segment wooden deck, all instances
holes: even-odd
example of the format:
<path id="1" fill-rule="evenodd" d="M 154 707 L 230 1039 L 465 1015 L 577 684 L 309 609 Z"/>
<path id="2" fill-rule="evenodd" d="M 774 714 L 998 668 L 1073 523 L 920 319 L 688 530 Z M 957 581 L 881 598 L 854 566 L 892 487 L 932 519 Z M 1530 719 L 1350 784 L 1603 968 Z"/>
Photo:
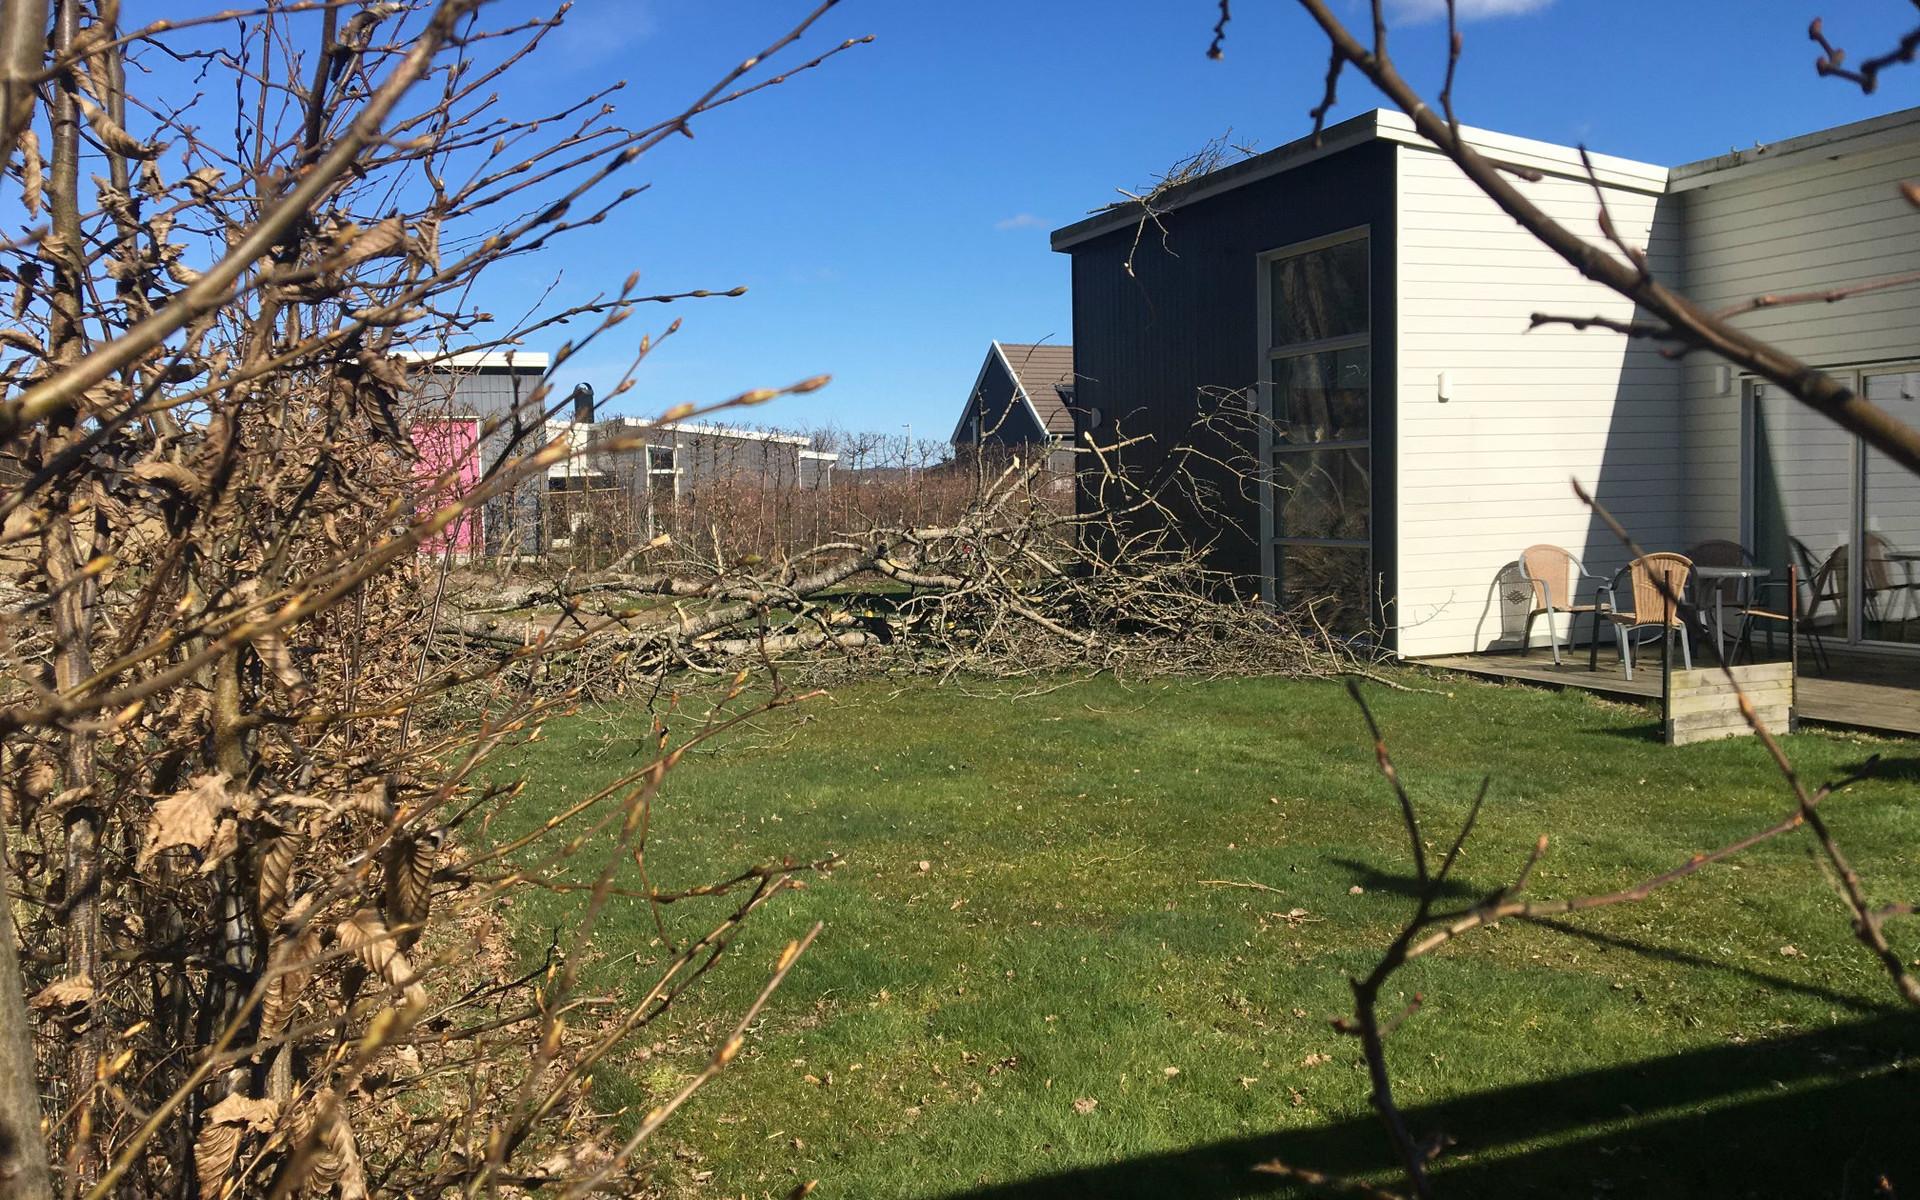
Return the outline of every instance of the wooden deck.
<path id="1" fill-rule="evenodd" d="M 1831 676 L 1803 674 L 1799 678 L 1797 712 L 1803 721 L 1901 735 L 1920 736 L 1920 663 L 1910 672 L 1888 669 L 1884 663 L 1850 664 L 1835 660 Z M 1556 668 L 1543 648 L 1524 658 L 1511 653 L 1448 656 L 1415 660 L 1416 665 L 1488 678 L 1589 691 L 1626 701 L 1659 705 L 1661 678 L 1656 657 L 1637 670 L 1632 682 L 1626 680 L 1617 662 L 1602 654 L 1597 671 L 1588 671 L 1584 646 L 1576 652 L 1563 652 L 1563 664 Z"/>

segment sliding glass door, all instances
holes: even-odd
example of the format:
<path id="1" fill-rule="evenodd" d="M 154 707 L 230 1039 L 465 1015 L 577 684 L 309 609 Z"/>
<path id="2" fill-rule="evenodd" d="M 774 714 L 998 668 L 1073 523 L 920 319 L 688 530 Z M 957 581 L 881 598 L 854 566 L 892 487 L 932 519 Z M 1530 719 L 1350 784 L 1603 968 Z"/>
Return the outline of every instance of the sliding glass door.
<path id="1" fill-rule="evenodd" d="M 1752 543 L 1759 561 L 1783 573 L 1789 564 L 1800 570 L 1802 609 L 1827 638 L 1850 642 L 1883 645 L 1920 645 L 1920 480 L 1773 386 L 1753 381 L 1747 384 L 1752 435 Z M 1920 424 L 1920 366 L 1834 372 L 1873 404 L 1910 424 Z"/>
<path id="2" fill-rule="evenodd" d="M 1322 624 L 1340 635 L 1364 631 L 1371 613 L 1371 366 L 1368 244 L 1364 228 L 1272 252 L 1261 261 L 1262 377 L 1261 381 L 1262 549 L 1270 600 L 1285 608 L 1309 608 Z"/>
<path id="3" fill-rule="evenodd" d="M 1859 543 L 1862 568 L 1854 585 L 1860 637 L 1869 642 L 1920 644 L 1920 540 L 1920 479 L 1876 450 L 1863 449 L 1861 504 L 1863 517 Z M 1920 424 L 1920 368 L 1899 371 L 1864 371 L 1860 390 L 1869 402 L 1908 423 Z"/>

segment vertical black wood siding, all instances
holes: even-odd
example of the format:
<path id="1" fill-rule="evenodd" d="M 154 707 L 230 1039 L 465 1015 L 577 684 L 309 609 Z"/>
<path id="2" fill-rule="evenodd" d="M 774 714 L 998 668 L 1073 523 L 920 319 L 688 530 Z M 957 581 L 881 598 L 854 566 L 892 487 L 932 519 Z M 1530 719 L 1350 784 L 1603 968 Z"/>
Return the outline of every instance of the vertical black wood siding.
<path id="1" fill-rule="evenodd" d="M 1373 563 L 1387 597 L 1393 596 L 1395 486 L 1395 164 L 1393 144 L 1374 141 L 1180 208 L 1162 218 L 1166 235 L 1150 223 L 1137 240 L 1131 226 L 1072 247 L 1073 340 L 1075 357 L 1077 440 L 1083 440 L 1089 413 L 1100 414 L 1095 439 L 1152 434 L 1153 445 L 1128 451 L 1129 468 L 1142 471 L 1163 470 L 1168 447 L 1189 428 L 1205 391 L 1243 391 L 1251 401 L 1260 366 L 1257 257 L 1264 252 L 1363 225 L 1369 227 L 1371 276 Z M 1180 521 L 1195 538 L 1212 538 L 1212 566 L 1240 577 L 1242 590 L 1256 589 L 1260 567 L 1258 496 L 1250 480 L 1242 484 L 1204 460 L 1187 460 L 1210 488 L 1209 512 L 1184 504 Z M 1087 512 L 1089 477 L 1082 461 L 1082 510 Z M 1250 457 L 1258 451 L 1249 434 L 1240 451 Z M 1124 264 L 1133 252 L 1132 275 Z"/>

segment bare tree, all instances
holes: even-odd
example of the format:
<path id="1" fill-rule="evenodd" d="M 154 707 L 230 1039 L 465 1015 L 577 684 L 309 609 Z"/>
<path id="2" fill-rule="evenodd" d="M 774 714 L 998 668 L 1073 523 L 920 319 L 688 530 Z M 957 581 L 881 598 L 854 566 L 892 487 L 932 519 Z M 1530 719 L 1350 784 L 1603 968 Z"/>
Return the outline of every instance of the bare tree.
<path id="1" fill-rule="evenodd" d="M 1352 69 L 1380 91 L 1494 203 L 1586 277 L 1634 301 L 1649 317 L 1626 322 L 1596 316 L 1535 313 L 1532 325 L 1562 324 L 1666 342 L 1675 356 L 1707 351 L 1782 387 L 1787 393 L 1911 471 L 1920 472 L 1920 432 L 1868 402 L 1839 381 L 1739 327 L 1739 317 L 1761 309 L 1831 303 L 1869 292 L 1911 284 L 1920 276 L 1902 275 L 1847 287 L 1787 295 L 1762 295 L 1728 308 L 1707 309 L 1652 272 L 1647 254 L 1617 233 L 1595 179 L 1602 243 L 1585 239 L 1537 207 L 1518 184 L 1529 171 L 1485 158 L 1465 137 L 1451 99 L 1464 48 L 1453 0 L 1447 2 L 1448 65 L 1436 109 L 1403 78 L 1388 50 L 1389 26 L 1381 0 L 1371 2 L 1371 37 L 1356 35 L 1323 0 L 1298 0 L 1330 45 L 1321 101 L 1310 111 L 1316 137 L 1335 102 L 1342 72 Z M 1920 1008 L 1920 980 L 1887 938 L 1887 922 L 1920 912 L 1912 902 L 1874 905 L 1858 872 L 1823 819 L 1820 806 L 1855 777 L 1815 787 L 1803 780 L 1744 692 L 1739 695 L 1740 710 L 1781 772 L 1792 801 L 1781 820 L 1707 853 L 1689 855 L 1674 867 L 1605 894 L 1536 900 L 1525 894 L 1535 867 L 1549 851 L 1550 837 L 1543 832 L 1509 884 L 1475 903 L 1443 909 L 1448 877 L 1469 839 L 1492 780 L 1484 780 L 1471 808 L 1437 865 L 1430 862 L 1419 808 L 1392 760 L 1385 735 L 1355 686 L 1352 692 L 1373 737 L 1377 760 L 1407 835 L 1417 886 L 1414 909 L 1371 971 L 1350 980 L 1354 1011 L 1335 1025 L 1361 1042 L 1373 1105 L 1381 1116 L 1409 1195 L 1434 1195 L 1431 1166 L 1451 1141 L 1445 1131 L 1413 1131 L 1395 1099 L 1386 1042 L 1395 1028 L 1420 1009 L 1420 997 L 1398 1013 L 1382 1015 L 1381 1001 L 1386 984 L 1407 965 L 1501 919 L 1565 915 L 1637 901 L 1763 843 L 1805 830 L 1845 904 L 1853 933 L 1883 970 L 1903 1003 Z M 1920 28 L 1903 38 L 1895 49 L 1850 68 L 1816 19 L 1808 32 L 1822 50 L 1815 69 L 1872 91 L 1882 70 L 1914 59 Z M 1392 1195 L 1359 1181 L 1332 1177 L 1303 1164 L 1272 1162 L 1261 1168 L 1321 1187 L 1363 1194 Z M 1575 490 L 1632 553 L 1641 554 L 1630 532 L 1576 483 Z M 1231 15 L 1230 0 L 1219 0 L 1209 57 L 1221 57 Z M 1677 612 L 1688 604 L 1662 579 L 1660 586 Z M 1920 192 L 1911 182 L 1901 188 L 1908 202 L 1920 208 Z M 1737 692 L 1740 681 L 1727 669 L 1726 677 Z"/>
<path id="2" fill-rule="evenodd" d="M 507 449 L 470 488 L 420 458 L 409 435 L 418 363 L 481 350 L 509 353 L 562 322 L 584 329 L 555 359 L 616 334 L 638 303 L 734 293 L 639 294 L 634 276 L 614 291 L 498 317 L 476 306 L 489 271 L 609 218 L 642 189 L 613 179 L 669 137 L 856 44 L 846 41 L 772 72 L 832 6 L 829 0 L 662 120 L 622 124 L 604 91 L 554 97 L 544 111 L 512 110 L 494 96 L 502 81 L 528 71 L 567 8 L 517 20 L 475 0 L 271 0 L 123 28 L 115 0 L 6 0 L 0 7 L 0 130 L 23 219 L 0 246 L 0 273 L 14 288 L 0 371 L 0 800 L 4 801 L 0 975 L 0 1188 L 10 1196 L 400 1194 L 550 1185 L 569 1194 L 622 1186 L 646 1137 L 735 1054 L 760 998 L 702 1071 L 627 1138 L 616 1138 L 583 1095 L 596 1064 L 695 988 L 747 918 L 819 864 L 771 861 L 684 893 L 631 888 L 621 864 L 646 863 L 650 806 L 686 749 L 754 714 L 800 698 L 778 675 L 737 674 L 701 704 L 662 714 L 643 765 L 509 840 L 488 836 L 489 821 L 523 801 L 492 758 L 575 701 L 514 673 L 541 653 L 454 667 L 436 634 L 443 574 L 423 545 L 572 451 L 544 439 L 545 381 L 516 406 Z M 654 982 L 630 1002 L 581 990 L 583 951 L 610 899 L 627 894 L 656 906 L 716 906 L 704 928 L 673 938 Z M 503 955 L 489 914 L 518 891 L 575 887 L 590 897 L 579 923 L 532 972 Z M 722 408 L 819 388 L 817 379 L 722 400 Z M 804 939 L 771 964 L 768 991 L 791 970 Z"/>

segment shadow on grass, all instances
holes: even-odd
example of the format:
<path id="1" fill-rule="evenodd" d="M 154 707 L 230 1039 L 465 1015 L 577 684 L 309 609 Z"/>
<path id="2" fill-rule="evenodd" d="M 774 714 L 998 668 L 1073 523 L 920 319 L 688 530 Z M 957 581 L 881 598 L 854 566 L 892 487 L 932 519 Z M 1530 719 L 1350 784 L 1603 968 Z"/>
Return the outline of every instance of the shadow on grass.
<path id="1" fill-rule="evenodd" d="M 1738 975 L 1773 991 L 1795 993 L 1817 999 L 1857 1014 L 1882 1013 L 1897 1010 L 1897 1003 L 1890 997 L 1886 1003 L 1876 1003 L 1865 998 L 1710 958 L 1672 947 L 1654 945 L 1618 935 L 1605 933 L 1553 918 L 1531 918 L 1531 923 L 1560 934 L 1681 966 Z"/>
<path id="2" fill-rule="evenodd" d="M 1442 1196 L 1721 1197 L 1773 1196 L 1868 1197 L 1920 1195 L 1920 1143 L 1913 1126 L 1920 1111 L 1920 1071 L 1899 1064 L 1920 1050 L 1920 1020 L 1904 1012 L 1755 1044 L 1722 1046 L 1482 1092 L 1406 1110 L 1415 1137 L 1442 1130 L 1458 1141 L 1436 1170 L 1436 1188 Z M 948 1200 L 1039 1200 L 1057 1197 L 1192 1197 L 1198 1200 L 1312 1194 L 1283 1179 L 1254 1173 L 1256 1164 L 1274 1159 L 1335 1174 L 1371 1173 L 1391 1166 L 1390 1149 L 1379 1123 L 1369 1116 L 1314 1128 L 1229 1140 L 952 1194 Z"/>
<path id="3" fill-rule="evenodd" d="M 1865 759 L 1841 766 L 1835 774 L 1842 776 L 1856 776 L 1862 780 L 1871 780 L 1901 782 L 1920 782 L 1920 757 L 1896 757 L 1876 756 L 1876 759 Z"/>
<path id="4" fill-rule="evenodd" d="M 1421 885 L 1416 877 L 1382 871 L 1377 866 L 1349 858 L 1330 858 L 1330 864 L 1350 872 L 1353 883 L 1363 887 L 1370 892 L 1380 892 L 1409 899 L 1419 897 Z M 1479 900 L 1487 894 L 1488 888 L 1476 889 L 1451 877 L 1437 890 L 1440 899 Z"/>
<path id="5" fill-rule="evenodd" d="M 1617 739 L 1646 743 L 1660 743 L 1664 741 L 1664 723 L 1658 719 L 1642 723 L 1606 728 L 1602 731 L 1605 736 Z"/>

